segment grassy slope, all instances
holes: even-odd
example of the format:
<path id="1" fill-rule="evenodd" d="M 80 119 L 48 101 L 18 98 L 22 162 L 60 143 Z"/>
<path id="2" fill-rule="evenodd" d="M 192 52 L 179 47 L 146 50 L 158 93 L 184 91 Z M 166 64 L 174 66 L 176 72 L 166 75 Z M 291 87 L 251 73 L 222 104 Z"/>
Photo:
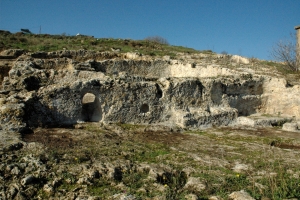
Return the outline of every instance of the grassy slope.
<path id="1" fill-rule="evenodd" d="M 32 35 L 19 33 L 13 34 L 4 32 L 0 32 L 0 50 L 9 49 L 23 49 L 29 51 L 54 51 L 66 49 L 72 50 L 85 49 L 99 51 L 111 51 L 111 48 L 121 48 L 121 53 L 135 51 L 139 52 L 146 55 L 157 55 L 162 56 L 166 55 L 175 56 L 176 53 L 196 53 L 200 51 L 189 48 L 178 46 L 174 46 L 152 42 L 145 40 L 138 40 L 105 38 L 101 38 L 97 39 L 92 37 L 84 36 L 76 36 L 54 35 L 42 34 L 38 35 L 30 34 Z"/>

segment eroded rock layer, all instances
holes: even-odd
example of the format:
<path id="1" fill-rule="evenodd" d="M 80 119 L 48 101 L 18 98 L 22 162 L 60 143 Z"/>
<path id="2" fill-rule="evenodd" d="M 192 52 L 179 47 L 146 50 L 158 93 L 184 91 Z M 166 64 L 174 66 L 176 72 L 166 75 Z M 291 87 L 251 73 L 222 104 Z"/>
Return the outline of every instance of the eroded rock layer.
<path id="1" fill-rule="evenodd" d="M 103 53 L 91 52 L 83 51 L 38 52 L 29 54 L 17 50 L 11 52 L 22 52 L 16 56 L 16 60 L 8 73 L 3 79 L 0 96 L 1 114 L 0 122 L 3 129 L 21 131 L 27 127 L 68 125 L 77 123 L 81 121 L 87 121 L 109 123 L 153 123 L 192 128 L 227 125 L 235 121 L 240 116 L 247 116 L 258 113 L 287 115 L 291 117 L 300 118 L 300 89 L 298 85 L 290 87 L 284 79 L 248 73 L 243 73 L 205 62 L 193 62 L 172 60 L 168 58 L 160 59 L 154 59 L 134 53 L 119 54 L 107 52 Z"/>

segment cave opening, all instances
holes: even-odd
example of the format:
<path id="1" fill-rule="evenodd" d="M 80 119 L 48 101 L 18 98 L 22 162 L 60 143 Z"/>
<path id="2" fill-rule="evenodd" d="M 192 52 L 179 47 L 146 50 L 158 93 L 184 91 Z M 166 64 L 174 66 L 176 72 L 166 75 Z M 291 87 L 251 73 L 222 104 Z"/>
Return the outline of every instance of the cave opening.
<path id="1" fill-rule="evenodd" d="M 163 93 L 159 85 L 157 84 L 156 83 L 157 94 L 156 92 L 156 97 L 159 99 L 163 97 Z"/>
<path id="2" fill-rule="evenodd" d="M 82 103 L 81 120 L 82 120 L 86 122 L 97 122 L 101 121 L 102 117 L 102 111 L 100 103 L 99 98 L 94 95 L 95 94 L 90 93 L 86 93 L 83 97 L 82 99 Z"/>
<path id="3" fill-rule="evenodd" d="M 149 105 L 147 104 L 143 104 L 140 108 L 140 112 L 142 113 L 146 113 L 149 112 Z"/>

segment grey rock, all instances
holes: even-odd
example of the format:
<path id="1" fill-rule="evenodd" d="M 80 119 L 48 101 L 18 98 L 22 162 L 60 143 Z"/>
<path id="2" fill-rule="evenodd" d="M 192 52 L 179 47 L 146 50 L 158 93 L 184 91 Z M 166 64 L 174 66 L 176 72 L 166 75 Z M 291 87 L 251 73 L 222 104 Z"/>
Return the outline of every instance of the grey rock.
<path id="1" fill-rule="evenodd" d="M 8 190 L 7 198 L 10 199 L 14 199 L 14 198 L 17 194 L 19 190 L 17 186 L 16 188 L 16 185 L 10 185 L 9 189 Z"/>
<path id="2" fill-rule="evenodd" d="M 237 163 L 234 164 L 236 165 L 232 168 L 234 172 L 235 172 L 242 173 L 240 172 L 248 171 L 250 168 L 250 166 L 245 164 Z"/>
<path id="3" fill-rule="evenodd" d="M 297 132 L 300 131 L 300 128 L 297 123 L 284 123 L 282 129 L 282 130 L 289 131 Z"/>
<path id="4" fill-rule="evenodd" d="M 184 189 L 188 189 L 189 191 L 196 192 L 200 192 L 204 190 L 205 190 L 206 186 L 205 184 L 200 181 L 200 178 L 193 177 L 189 177 L 186 184 L 185 183 Z"/>
<path id="5" fill-rule="evenodd" d="M 209 200 L 222 200 L 222 198 L 218 196 L 213 196 L 209 197 Z"/>
<path id="6" fill-rule="evenodd" d="M 198 200 L 198 199 L 197 195 L 193 194 L 189 194 L 185 196 L 185 199 L 188 200 Z"/>
<path id="7" fill-rule="evenodd" d="M 247 126 L 252 127 L 268 127 L 277 126 L 281 126 L 287 122 L 288 122 L 292 121 L 292 117 L 266 117 L 258 115 L 254 115 L 252 116 L 246 117 L 244 116 L 238 117 L 235 122 L 235 125 Z"/>
<path id="8" fill-rule="evenodd" d="M 25 53 L 26 52 L 22 49 L 10 49 L 6 50 L 0 52 L 0 57 L 2 58 L 9 59 L 16 58 Z"/>
<path id="9" fill-rule="evenodd" d="M 14 175 L 19 175 L 21 172 L 17 166 L 15 166 L 11 171 L 10 173 Z"/>
<path id="10" fill-rule="evenodd" d="M 88 200 L 101 200 L 101 198 L 96 196 L 90 196 L 89 195 Z"/>
<path id="11" fill-rule="evenodd" d="M 43 190 L 48 193 L 52 193 L 54 188 L 50 185 L 46 184 L 43 186 Z"/>
<path id="12" fill-rule="evenodd" d="M 128 195 L 120 193 L 121 194 L 116 194 L 112 196 L 112 199 L 117 200 L 134 200 L 137 198 L 133 195 Z"/>
<path id="13" fill-rule="evenodd" d="M 246 191 L 242 190 L 241 191 L 237 191 L 230 194 L 229 197 L 230 199 L 235 200 L 256 200 L 250 196 Z"/>
<path id="14" fill-rule="evenodd" d="M 21 184 L 24 186 L 32 183 L 36 178 L 32 175 L 27 175 L 26 177 L 21 180 Z"/>

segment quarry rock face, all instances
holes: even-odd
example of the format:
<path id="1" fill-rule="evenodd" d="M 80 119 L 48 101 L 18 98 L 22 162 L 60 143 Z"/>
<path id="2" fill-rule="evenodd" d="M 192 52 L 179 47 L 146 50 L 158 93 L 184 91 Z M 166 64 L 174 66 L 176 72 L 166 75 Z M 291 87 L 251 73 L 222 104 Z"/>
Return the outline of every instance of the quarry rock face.
<path id="1" fill-rule="evenodd" d="M 3 78 L 0 94 L 1 114 L 0 121 L 3 129 L 12 130 L 22 130 L 27 127 L 71 125 L 84 121 L 111 123 L 121 123 L 148 124 L 152 123 L 192 128 L 200 128 L 213 126 L 228 125 L 237 121 L 245 124 L 245 120 L 235 120 L 239 117 L 260 113 L 287 115 L 296 118 L 300 118 L 300 86 L 287 87 L 287 82 L 283 79 L 273 78 L 266 76 L 241 73 L 216 65 L 166 59 L 154 59 L 134 53 L 119 54 L 106 52 L 98 53 L 81 50 L 79 51 L 41 52 L 21 55 L 14 63 L 7 76 Z M 4 55 L 19 55 L 20 51 L 9 51 Z"/>

